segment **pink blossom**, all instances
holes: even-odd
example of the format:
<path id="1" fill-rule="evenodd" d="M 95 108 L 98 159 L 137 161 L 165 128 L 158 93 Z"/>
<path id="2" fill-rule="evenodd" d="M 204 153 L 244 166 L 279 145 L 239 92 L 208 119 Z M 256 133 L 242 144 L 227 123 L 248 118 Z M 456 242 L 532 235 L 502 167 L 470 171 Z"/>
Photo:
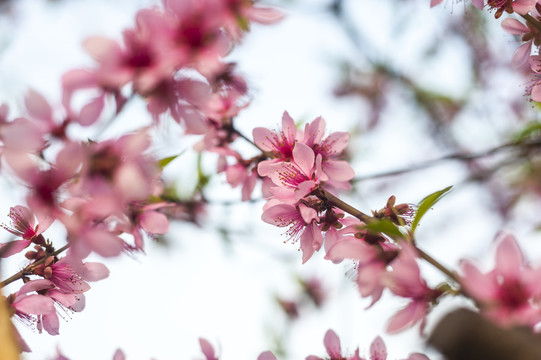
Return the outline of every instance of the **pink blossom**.
<path id="1" fill-rule="evenodd" d="M 498 19 L 505 12 L 511 13 L 516 12 L 521 15 L 525 15 L 535 7 L 537 0 L 487 0 L 486 6 L 488 6 L 492 10 L 496 10 L 495 14 L 495 18 Z M 481 10 L 484 6 L 484 0 L 472 0 L 473 5 Z"/>
<path id="2" fill-rule="evenodd" d="M 339 159 L 347 146 L 349 139 L 349 134 L 345 132 L 334 132 L 325 138 L 323 138 L 325 133 L 326 123 L 323 118 L 319 117 L 305 126 L 303 143 L 312 148 L 316 156 L 321 155 L 321 162 L 319 171 L 320 175 L 320 180 L 336 188 L 343 189 L 350 189 L 349 182 L 355 175 L 351 166 L 345 161 Z"/>
<path id="3" fill-rule="evenodd" d="M 349 182 L 354 176 L 354 171 L 348 163 L 339 159 L 348 143 L 349 135 L 344 132 L 335 132 L 324 138 L 326 123 L 320 116 L 310 123 L 306 124 L 304 132 L 297 130 L 292 119 L 286 111 L 283 116 L 281 132 L 274 132 L 264 128 L 257 128 L 253 130 L 254 142 L 259 148 L 272 156 L 271 159 L 260 162 L 258 169 L 260 176 L 269 176 L 276 185 L 283 186 L 292 181 L 277 181 L 284 177 L 286 171 L 292 173 L 285 178 L 294 178 L 297 183 L 307 179 L 316 181 L 317 184 L 322 183 L 327 186 L 339 189 L 346 189 L 350 187 Z M 304 178 L 297 174 L 295 164 L 300 165 Z M 307 163 L 301 165 L 303 161 Z M 312 177 L 317 176 L 317 180 Z"/>
<path id="4" fill-rule="evenodd" d="M 426 316 L 428 312 L 430 303 L 441 294 L 437 291 L 430 289 L 421 277 L 419 268 L 416 261 L 417 253 L 415 249 L 410 245 L 404 244 L 398 257 L 391 262 L 392 271 L 389 271 L 384 275 L 383 282 L 395 295 L 412 299 L 406 307 L 394 314 L 387 324 L 387 332 L 392 333 L 401 331 L 413 326 L 418 322 L 421 322 L 421 330 L 423 329 Z"/>
<path id="5" fill-rule="evenodd" d="M 147 108 L 150 113 L 156 122 L 159 116 L 168 110 L 175 121 L 184 125 L 187 134 L 204 134 L 208 128 L 208 125 L 202 111 L 208 100 L 210 99 L 211 93 L 209 85 L 203 82 L 186 78 L 177 79 L 173 77 L 169 77 L 156 84 L 153 90 L 146 94 Z"/>
<path id="6" fill-rule="evenodd" d="M 319 174 L 317 171 L 317 164 L 321 164 L 321 155 L 316 158 L 312 149 L 301 143 L 297 143 L 292 152 L 292 161 L 286 162 L 284 161 L 273 164 L 265 164 L 260 163 L 258 170 L 259 174 L 267 173 L 269 177 L 276 186 L 271 191 L 275 198 L 286 201 L 298 201 L 306 196 L 316 188 L 319 183 Z"/>
<path id="7" fill-rule="evenodd" d="M 3 224 L 2 227 L 11 233 L 23 239 L 17 240 L 8 243 L 0 244 L 0 257 L 8 257 L 21 251 L 33 242 L 37 244 L 44 244 L 45 240 L 41 234 L 51 225 L 54 219 L 50 217 L 41 218 L 37 225 L 35 222 L 34 216 L 27 207 L 17 205 L 10 208 L 9 216 L 11 220 L 11 226 Z"/>
<path id="8" fill-rule="evenodd" d="M 282 130 L 279 132 L 274 132 L 262 127 L 258 127 L 254 128 L 253 133 L 254 143 L 263 151 L 272 153 L 274 159 L 281 160 L 291 160 L 293 148 L 297 139 L 297 130 L 294 121 L 287 112 L 284 112 L 282 119 Z M 266 176 L 269 174 L 260 170 L 260 176 Z M 276 160 L 266 160 L 272 163 L 277 161 Z"/>
<path id="9" fill-rule="evenodd" d="M 516 51 L 513 57 L 512 63 L 517 68 L 528 63 L 531 52 L 532 45 L 538 46 L 541 45 L 541 34 L 538 29 L 533 26 L 527 21 L 526 25 L 515 19 L 507 18 L 502 21 L 502 26 L 505 31 L 513 35 L 521 35 L 521 40 L 525 42 Z M 535 9 L 531 12 L 535 13 L 535 17 L 539 19 L 539 15 Z"/>
<path id="10" fill-rule="evenodd" d="M 319 250 L 323 243 L 323 237 L 317 222 L 319 218 L 316 210 L 303 204 L 296 206 L 289 204 L 278 204 L 265 209 L 262 216 L 262 220 L 273 225 L 281 227 L 289 227 L 286 234 L 293 243 L 300 241 L 300 248 L 303 253 L 302 262 L 304 263 L 310 259 L 314 252 Z"/>
<path id="11" fill-rule="evenodd" d="M 482 312 L 495 321 L 503 325 L 526 325 L 532 327 L 541 321 L 541 309 L 539 301 L 541 294 L 541 286 L 538 280 L 541 273 L 541 267 L 533 268 L 528 265 L 520 248 L 514 237 L 508 234 L 499 236 L 496 252 L 494 269 L 487 273 L 483 273 L 471 262 L 465 259 L 461 263 L 462 273 L 461 282 L 468 294 L 480 303 Z"/>
<path id="12" fill-rule="evenodd" d="M 43 276 L 54 283 L 57 289 L 67 294 L 80 294 L 90 289 L 86 281 L 97 281 L 108 277 L 109 271 L 106 266 L 100 263 L 90 262 L 84 263 L 70 254 L 56 262 L 52 256 L 48 257 L 43 264 L 39 265 L 33 273 Z"/>
<path id="13" fill-rule="evenodd" d="M 381 297 L 385 286 L 382 281 L 387 263 L 380 259 L 377 248 L 370 245 L 361 239 L 356 238 L 352 236 L 346 236 L 336 241 L 327 251 L 325 258 L 337 262 L 341 261 L 346 258 L 355 260 L 356 264 L 356 282 L 360 293 L 362 297 L 371 297 L 372 301 L 368 307 L 370 307 L 378 301 Z"/>
<path id="14" fill-rule="evenodd" d="M 79 181 L 70 188 L 74 195 L 91 196 L 105 195 L 115 197 L 118 201 L 121 209 L 126 202 L 137 200 L 144 200 L 150 195 L 157 170 L 155 160 L 144 154 L 150 144 L 150 140 L 146 129 L 126 135 L 116 140 L 109 140 L 97 143 L 89 143 L 84 149 L 83 165 Z"/>
<path id="15" fill-rule="evenodd" d="M 190 64 L 205 76 L 214 73 L 221 65 L 221 59 L 231 47 L 231 41 L 221 29 L 224 23 L 225 12 L 221 0 L 180 1 L 172 0 L 162 0 L 168 20 L 163 22 L 164 26 L 161 30 L 160 46 L 165 52 L 164 57 L 176 60 L 179 67 Z"/>
<path id="16" fill-rule="evenodd" d="M 30 193 L 26 196 L 26 201 L 29 207 L 36 215 L 40 219 L 50 219 L 50 221 L 63 215 L 63 211 L 59 207 L 60 188 L 73 178 L 81 165 L 82 153 L 80 146 L 74 143 L 66 143 L 64 147 L 58 152 L 54 164 L 48 169 L 42 170 L 35 161 L 26 155 L 20 154 L 6 154 L 6 160 L 10 166 L 20 178 L 26 182 L 30 189 Z"/>
<path id="17" fill-rule="evenodd" d="M 43 316 L 56 316 L 56 312 L 53 299 L 47 296 L 39 294 L 30 294 L 28 293 L 42 291 L 54 288 L 54 284 L 48 280 L 41 279 L 39 280 L 32 280 L 23 285 L 17 293 L 10 296 L 8 299 L 15 311 L 15 315 L 26 325 L 38 329 L 41 333 L 42 325 L 42 320 Z M 46 331 L 49 331 L 53 335 L 57 333 L 53 327 L 49 327 L 49 323 L 47 321 Z"/>
<path id="18" fill-rule="evenodd" d="M 225 6 L 224 17 L 224 25 L 227 32 L 231 35 L 234 40 L 240 39 L 244 31 L 248 31 L 249 22 L 252 21 L 266 25 L 276 23 L 282 20 L 284 16 L 282 12 L 274 8 L 258 6 L 251 0 L 227 0 L 223 2 Z"/>
<path id="19" fill-rule="evenodd" d="M 98 61 L 100 66 L 95 73 L 102 88 L 107 89 L 118 89 L 128 82 L 133 81 L 134 89 L 138 92 L 145 94 L 154 89 L 161 80 L 171 75 L 174 68 L 171 63 L 171 59 L 164 55 L 159 49 L 156 35 L 164 31 L 163 27 L 167 25 L 167 17 L 162 13 L 156 10 L 141 10 L 136 15 L 136 28 L 125 30 L 123 34 L 123 46 L 114 41 L 107 38 L 96 36 L 89 38 L 84 42 L 84 46 L 88 53 Z"/>
<path id="20" fill-rule="evenodd" d="M 143 250 L 143 239 L 145 234 L 149 236 L 166 234 L 169 230 L 169 222 L 166 215 L 159 210 L 174 205 L 164 202 L 142 205 L 135 203 L 130 205 L 127 214 L 128 216 L 116 226 L 116 229 L 127 233 L 131 233 L 134 238 L 135 248 L 139 250 Z"/>
<path id="21" fill-rule="evenodd" d="M 324 344 L 327 352 L 329 356 L 329 360 L 362 360 L 358 354 L 358 348 L 353 356 L 343 356 L 341 348 L 340 341 L 337 335 L 333 330 L 329 329 L 326 333 L 324 337 Z M 321 358 L 313 355 L 309 355 L 311 356 L 306 357 L 306 360 L 324 360 Z"/>

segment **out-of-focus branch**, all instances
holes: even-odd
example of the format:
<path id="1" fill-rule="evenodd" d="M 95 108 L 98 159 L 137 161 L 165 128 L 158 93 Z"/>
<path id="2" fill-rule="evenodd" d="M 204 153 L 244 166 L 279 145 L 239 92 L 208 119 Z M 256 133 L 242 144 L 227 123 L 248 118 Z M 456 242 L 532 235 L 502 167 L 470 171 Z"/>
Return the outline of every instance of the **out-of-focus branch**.
<path id="1" fill-rule="evenodd" d="M 398 175 L 423 169 L 437 165 L 442 162 L 450 160 L 467 161 L 489 156 L 506 149 L 528 149 L 536 147 L 541 147 L 541 139 L 537 139 L 532 141 L 506 143 L 484 151 L 476 153 L 462 153 L 464 152 L 455 153 L 421 163 L 408 166 L 404 168 L 358 177 L 357 177 L 351 181 L 358 182 L 378 178 Z"/>
<path id="2" fill-rule="evenodd" d="M 496 325 L 477 313 L 466 309 L 459 309 L 445 316 L 436 326 L 427 342 L 444 354 L 447 360 L 537 360 L 541 359 L 541 336 L 533 333 L 527 328 L 511 328 L 505 329 Z"/>

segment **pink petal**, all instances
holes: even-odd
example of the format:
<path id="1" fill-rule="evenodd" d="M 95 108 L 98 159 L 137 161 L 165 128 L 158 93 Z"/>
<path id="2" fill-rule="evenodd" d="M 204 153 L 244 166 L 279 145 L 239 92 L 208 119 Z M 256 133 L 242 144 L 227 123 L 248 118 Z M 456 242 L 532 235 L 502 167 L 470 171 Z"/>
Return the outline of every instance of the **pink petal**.
<path id="1" fill-rule="evenodd" d="M 396 333 L 411 327 L 421 320 L 426 316 L 427 310 L 427 304 L 422 301 L 412 301 L 403 309 L 394 314 L 388 323 L 386 330 L 389 333 Z"/>
<path id="2" fill-rule="evenodd" d="M 71 306 L 71 310 L 75 311 L 76 312 L 81 312 L 85 307 L 86 299 L 84 295 L 85 294 L 75 294 L 76 302 Z"/>
<path id="3" fill-rule="evenodd" d="M 84 238 L 81 240 L 86 242 L 90 247 L 94 251 L 102 256 L 106 257 L 110 257 L 119 255 L 124 248 L 124 242 L 118 237 L 108 231 L 99 229 L 93 229 L 95 230 L 90 230 L 84 234 Z"/>
<path id="4" fill-rule="evenodd" d="M 302 264 L 306 263 L 312 256 L 316 250 L 317 244 L 321 244 L 323 241 L 321 231 L 315 229 L 311 226 L 307 226 L 301 236 L 300 241 L 300 246 L 302 253 Z"/>
<path id="5" fill-rule="evenodd" d="M 272 352 L 268 351 L 265 351 L 258 356 L 257 360 L 277 360 L 277 359 Z"/>
<path id="6" fill-rule="evenodd" d="M 4 243 L 0 243 L 0 257 L 2 258 L 6 258 L 10 256 L 18 253 L 30 245 L 31 241 L 29 240 L 16 240 L 10 242 Z"/>
<path id="7" fill-rule="evenodd" d="M 296 209 L 293 205 L 285 204 L 280 204 L 271 207 L 265 210 L 262 215 L 262 220 L 267 223 L 272 224 L 276 226 L 282 227 L 290 225 L 290 219 L 297 213 Z"/>
<path id="8" fill-rule="evenodd" d="M 484 0 L 472 0 L 472 4 L 477 8 L 481 10 L 484 8 Z"/>
<path id="9" fill-rule="evenodd" d="M 166 234 L 169 230 L 169 222 L 166 216 L 162 213 L 155 211 L 147 211 L 139 216 L 139 222 L 142 228 L 147 232 L 151 234 Z"/>
<path id="10" fill-rule="evenodd" d="M 370 347 L 370 356 L 371 360 L 386 360 L 387 356 L 387 352 L 385 344 L 381 338 L 381 337 L 377 336 L 373 341 Z"/>
<path id="11" fill-rule="evenodd" d="M 274 147 L 271 140 L 275 138 L 276 134 L 270 130 L 262 127 L 256 127 L 252 131 L 254 142 L 261 150 L 266 151 L 273 151 Z"/>
<path id="12" fill-rule="evenodd" d="M 295 143 L 297 130 L 294 121 L 288 113 L 286 110 L 283 114 L 282 119 L 282 132 L 285 136 L 290 145 Z"/>
<path id="13" fill-rule="evenodd" d="M 49 215 L 42 212 L 38 212 L 36 215 L 38 222 L 38 224 L 36 230 L 36 235 L 38 235 L 42 233 L 48 229 L 52 224 L 55 220 L 55 218 Z"/>
<path id="14" fill-rule="evenodd" d="M 533 86 L 531 93 L 531 97 L 533 101 L 540 102 L 541 102 L 541 86 L 540 84 L 536 84 L 538 85 Z"/>
<path id="15" fill-rule="evenodd" d="M 526 14 L 534 8 L 537 2 L 537 0 L 517 0 L 513 2 L 512 6 L 514 11 L 521 15 L 525 15 Z"/>
<path id="16" fill-rule="evenodd" d="M 346 259 L 354 259 L 359 260 L 360 264 L 366 263 L 375 259 L 376 252 L 373 248 L 365 243 L 361 240 L 353 237 L 349 237 L 344 239 L 337 241 L 335 245 L 330 248 L 327 252 L 325 259 L 336 261 L 340 261 Z"/>
<path id="17" fill-rule="evenodd" d="M 443 0 L 431 0 L 430 5 L 430 7 L 433 7 L 440 4 Z"/>
<path id="18" fill-rule="evenodd" d="M 97 77 L 95 73 L 87 70 L 81 69 L 75 69 L 67 72 L 62 76 L 62 90 L 63 88 L 62 102 L 63 106 L 69 111 L 70 108 L 71 98 L 75 90 L 96 87 L 98 87 L 98 82 Z"/>
<path id="19" fill-rule="evenodd" d="M 512 235 L 506 234 L 501 241 L 496 250 L 496 271 L 504 276 L 504 277 L 515 278 L 519 275 L 520 270 L 524 263 L 524 258 L 521 250 L 518 244 Z"/>
<path id="20" fill-rule="evenodd" d="M 285 17 L 284 13 L 276 9 L 272 8 L 255 6 L 252 6 L 248 9 L 247 14 L 248 18 L 253 21 L 262 24 L 272 24 L 276 23 L 280 21 Z"/>
<path id="21" fill-rule="evenodd" d="M 83 126 L 88 126 L 94 124 L 102 113 L 104 106 L 104 94 L 95 98 L 87 104 L 83 106 L 77 119 L 78 123 Z"/>
<path id="22" fill-rule="evenodd" d="M 238 186 L 240 184 L 246 179 L 247 175 L 247 171 L 245 167 L 241 164 L 234 164 L 236 165 L 229 166 L 226 171 L 226 179 L 229 184 L 234 188 Z"/>
<path id="23" fill-rule="evenodd" d="M 324 152 L 328 155 L 338 155 L 342 153 L 348 145 L 349 139 L 349 134 L 346 132 L 333 132 L 324 140 L 322 145 Z"/>
<path id="24" fill-rule="evenodd" d="M 326 333 L 324 337 L 324 344 L 328 353 L 331 357 L 332 358 L 341 358 L 341 348 L 340 341 L 337 335 L 333 330 L 329 329 Z"/>
<path id="25" fill-rule="evenodd" d="M 358 289 L 362 297 L 366 297 L 371 296 L 372 298 L 371 303 L 366 307 L 369 308 L 375 304 L 381 297 L 385 286 L 380 282 L 385 271 L 385 264 L 378 261 L 375 261 L 359 267 L 357 271 L 357 278 L 356 280 Z"/>
<path id="26" fill-rule="evenodd" d="M 25 106 L 30 116 L 34 118 L 51 122 L 52 116 L 52 110 L 49 104 L 45 98 L 39 93 L 33 90 L 29 90 L 24 99 Z"/>
<path id="27" fill-rule="evenodd" d="M 301 143 L 297 143 L 294 148 L 292 152 L 294 162 L 298 165 L 302 172 L 309 178 L 311 178 L 312 169 L 314 165 L 315 159 L 315 154 L 311 148 Z"/>
<path id="28" fill-rule="evenodd" d="M 488 274 L 482 274 L 477 267 L 467 260 L 461 260 L 460 266 L 464 275 L 461 279 L 461 282 L 467 292 L 477 300 L 485 301 L 495 298 L 498 291 L 498 286 L 495 281 L 494 277 Z"/>
<path id="29" fill-rule="evenodd" d="M 26 294 L 30 292 L 43 290 L 50 289 L 54 288 L 55 286 L 50 280 L 42 279 L 38 279 L 36 280 L 32 280 L 23 285 L 19 290 L 17 294 L 19 295 L 22 294 Z"/>
<path id="30" fill-rule="evenodd" d="M 81 273 L 82 278 L 86 281 L 97 281 L 102 280 L 108 277 L 110 273 L 108 269 L 104 264 L 96 262 L 88 262 L 84 264 L 84 271 L 82 275 Z"/>
<path id="31" fill-rule="evenodd" d="M 316 144 L 319 144 L 325 132 L 326 125 L 325 120 L 321 117 L 317 117 L 312 123 L 306 124 L 304 136 L 303 143 L 310 147 Z"/>
<path id="32" fill-rule="evenodd" d="M 114 178 L 115 187 L 129 200 L 137 200 L 145 198 L 149 192 L 149 182 L 138 166 L 132 162 L 128 162 L 121 166 L 115 173 Z"/>
<path id="33" fill-rule="evenodd" d="M 301 216 L 303 218 L 304 222 L 308 224 L 312 223 L 313 220 L 317 220 L 319 219 L 316 210 L 303 204 L 300 204 L 298 208 Z"/>
<path id="34" fill-rule="evenodd" d="M 206 356 L 207 360 L 215 360 L 215 353 L 214 349 L 210 343 L 205 339 L 203 338 L 199 338 L 199 341 L 201 349 L 204 355 Z"/>
<path id="35" fill-rule="evenodd" d="M 48 296 L 53 299 L 59 302 L 68 308 L 70 308 L 76 305 L 78 300 L 78 299 L 77 295 L 73 294 L 74 293 L 68 294 L 64 293 L 55 289 L 53 289 L 47 293 Z"/>
<path id="36" fill-rule="evenodd" d="M 54 305 L 54 301 L 50 298 L 46 296 L 36 294 L 32 294 L 25 297 L 19 301 L 16 300 L 13 305 L 16 310 L 26 314 L 32 314 L 37 315 L 50 313 L 55 311 Z"/>
<path id="37" fill-rule="evenodd" d="M 121 53 L 121 49 L 119 44 L 115 41 L 105 37 L 99 36 L 94 36 L 87 39 L 83 42 L 83 46 L 88 53 L 95 59 L 99 62 L 103 62 L 117 56 Z"/>
<path id="38" fill-rule="evenodd" d="M 121 349 L 117 349 L 115 352 L 114 357 L 113 355 L 113 360 L 125 360 L 125 355 Z"/>
<path id="39" fill-rule="evenodd" d="M 512 59 L 512 63 L 513 67 L 518 68 L 526 64 L 527 63 L 531 53 L 531 47 L 532 43 L 533 42 L 529 41 L 520 46 L 515 52 Z"/>
<path id="40" fill-rule="evenodd" d="M 328 175 L 331 180 L 342 182 L 343 181 L 349 181 L 355 177 L 355 173 L 353 169 L 349 163 L 345 161 L 331 160 L 330 161 L 326 161 L 322 163 L 323 167 L 323 171 Z"/>
<path id="41" fill-rule="evenodd" d="M 43 325 L 43 328 L 51 335 L 59 335 L 59 319 L 57 314 L 55 310 L 53 312 L 46 314 L 48 315 L 43 315 L 41 320 Z"/>
<path id="42" fill-rule="evenodd" d="M 310 193 L 316 188 L 316 184 L 314 181 L 310 180 L 309 181 L 305 181 L 299 184 L 297 187 L 294 191 L 295 201 L 297 202 L 299 201 Z"/>
<path id="43" fill-rule="evenodd" d="M 502 21 L 501 25 L 504 30 L 509 33 L 513 35 L 520 35 L 525 34 L 530 32 L 530 29 L 525 25 L 519 21 L 515 19 L 511 18 L 507 18 Z"/>
<path id="44" fill-rule="evenodd" d="M 256 172 L 252 171 L 251 175 L 245 180 L 242 189 L 242 201 L 246 201 L 250 200 L 251 196 L 257 182 L 258 177 Z"/>
<path id="45" fill-rule="evenodd" d="M 42 138 L 43 134 L 35 124 L 26 118 L 18 118 L 13 121 L 1 126 L 0 131 L 4 144 L 7 148 L 19 150 L 37 150 L 41 148 L 44 142 Z M 8 164 L 16 171 L 21 167 L 11 162 Z M 24 138 L 24 141 L 19 140 Z"/>
<path id="46" fill-rule="evenodd" d="M 387 273 L 385 284 L 394 294 L 405 297 L 418 297 L 422 296 L 426 293 L 427 289 L 425 281 L 421 278 L 419 268 L 416 259 L 417 254 L 414 248 L 409 245 L 404 245 L 398 257 L 391 262 L 392 272 Z"/>

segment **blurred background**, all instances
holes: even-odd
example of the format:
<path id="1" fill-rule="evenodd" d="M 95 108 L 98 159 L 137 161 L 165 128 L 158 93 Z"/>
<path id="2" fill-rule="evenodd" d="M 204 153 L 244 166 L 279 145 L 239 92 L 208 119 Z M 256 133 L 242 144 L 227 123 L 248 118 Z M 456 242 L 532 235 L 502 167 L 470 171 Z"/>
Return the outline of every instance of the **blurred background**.
<path id="1" fill-rule="evenodd" d="M 426 215 L 417 234 L 419 247 L 453 269 L 461 258 L 474 258 L 491 266 L 494 235 L 503 229 L 514 233 L 533 261 L 540 259 L 539 229 L 541 159 L 535 147 L 511 146 L 518 139 L 538 138 L 538 106 L 525 95 L 525 69 L 513 69 L 509 62 L 520 41 L 504 32 L 491 14 L 474 9 L 469 3 L 449 0 L 430 10 L 429 0 L 285 0 L 265 4 L 278 6 L 288 15 L 281 23 L 271 26 L 255 25 L 230 56 L 249 83 L 252 102 L 235 121 L 239 129 L 249 138 L 254 127 L 278 128 L 285 110 L 300 124 L 322 115 L 327 121 L 327 131 L 348 131 L 351 135 L 348 155 L 357 175 L 352 192 L 340 196 L 365 213 L 382 208 L 391 194 L 401 203 L 418 203 L 424 196 L 453 184 L 455 189 Z M 197 339 L 202 336 L 213 344 L 223 359 L 255 359 L 260 352 L 270 349 L 281 359 L 301 359 L 310 354 L 324 356 L 323 335 L 331 327 L 351 354 L 357 346 L 366 357 L 374 336 L 381 335 L 387 345 L 390 359 L 406 358 L 411 351 L 425 352 L 435 360 L 440 356 L 424 346 L 417 327 L 397 335 L 384 334 L 386 320 L 408 302 L 385 294 L 380 302 L 367 311 L 369 301 L 360 297 L 351 276 L 353 264 L 333 264 L 317 254 L 304 266 L 296 245 L 284 244 L 283 231 L 260 221 L 264 201 L 257 189 L 251 202 L 240 203 L 240 189 L 231 189 L 222 173 L 217 175 L 215 154 L 198 155 L 191 147 L 199 138 L 184 136 L 178 124 L 162 122 L 155 132 L 154 148 L 159 158 L 186 151 L 166 168 L 164 179 L 179 198 L 186 200 L 186 210 L 172 225 L 169 234 L 153 242 L 147 241 L 146 253 L 105 260 L 95 256 L 91 261 L 103 261 L 111 271 L 110 278 L 91 285 L 84 312 L 62 314 L 59 337 L 39 334 L 19 324 L 15 324 L 33 351 L 23 359 L 54 359 L 58 348 L 70 359 L 110 359 L 117 348 L 123 349 L 128 359 L 203 359 Z M 61 75 L 70 69 L 94 64 L 80 45 L 91 34 L 120 39 L 122 30 L 133 25 L 134 13 L 157 2 L 137 0 L 3 0 L 0 5 L 0 101 L 9 104 L 11 117 L 22 113 L 24 93 L 30 88 L 40 91 L 53 104 L 61 104 Z M 121 114 L 118 122 L 100 135 L 102 140 L 150 123 L 143 100 L 135 99 Z M 24 202 L 24 189 L 4 166 L 1 181 L 0 222 L 8 222 L 9 207 Z M 426 333 L 449 309 L 470 303 L 457 299 L 444 299 L 429 317 Z M 2 262 L 2 279 L 14 273 L 25 265 L 19 258 Z M 438 285 L 444 277 L 424 263 L 420 267 L 431 285 Z M 191 195 L 204 183 L 205 202 L 190 203 Z M 63 229 L 53 227 L 44 234 L 52 240 L 62 241 Z M 248 157 L 256 152 L 240 139 L 234 146 Z M 4 296 L 18 289 L 18 283 L 5 288 Z M 10 233 L 0 233 L 0 243 L 10 239 Z"/>

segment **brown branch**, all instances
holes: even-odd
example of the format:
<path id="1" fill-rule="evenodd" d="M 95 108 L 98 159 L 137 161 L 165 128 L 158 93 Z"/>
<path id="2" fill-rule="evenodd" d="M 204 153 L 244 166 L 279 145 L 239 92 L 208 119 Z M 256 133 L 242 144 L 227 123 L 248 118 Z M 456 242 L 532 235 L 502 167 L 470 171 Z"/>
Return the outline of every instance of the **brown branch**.
<path id="1" fill-rule="evenodd" d="M 1 282 L 0 283 L 0 289 L 13 282 L 21 278 L 26 275 L 30 275 L 35 267 L 45 262 L 46 259 L 51 256 L 55 256 L 59 254 L 69 248 L 69 243 L 61 248 L 46 256 L 39 260 L 34 263 L 27 266 L 22 270 Z"/>

